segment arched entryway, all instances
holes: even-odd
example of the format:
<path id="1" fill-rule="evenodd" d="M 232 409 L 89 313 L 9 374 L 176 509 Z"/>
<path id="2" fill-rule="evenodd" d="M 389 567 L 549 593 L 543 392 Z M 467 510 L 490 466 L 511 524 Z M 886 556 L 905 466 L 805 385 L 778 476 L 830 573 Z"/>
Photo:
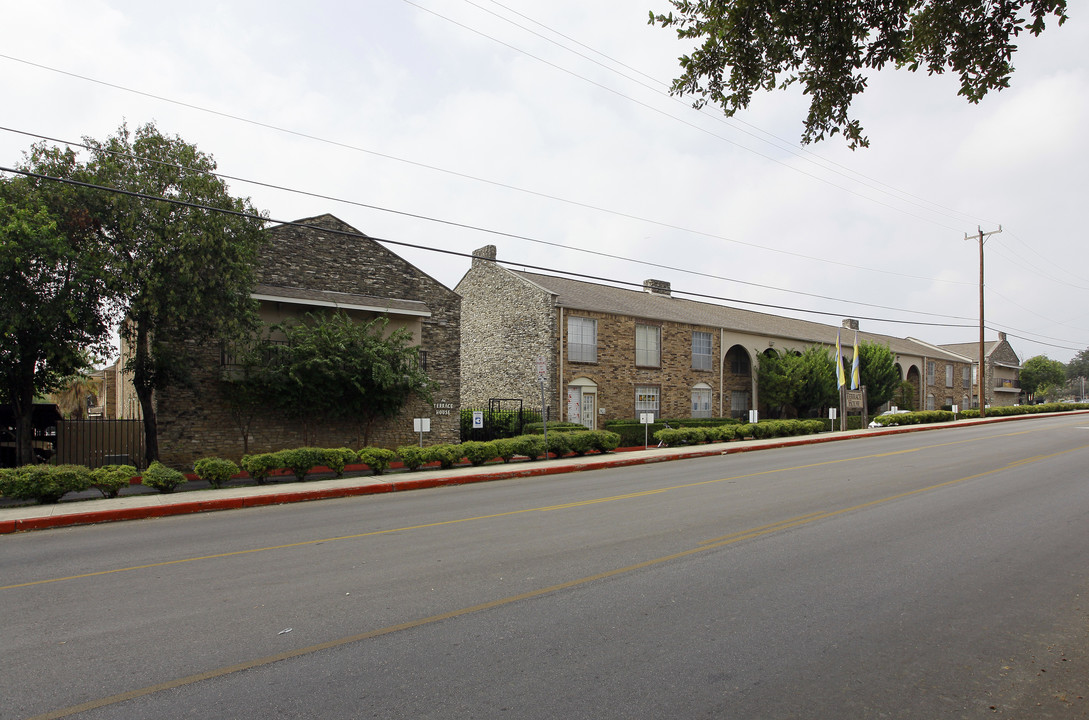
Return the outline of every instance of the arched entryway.
<path id="1" fill-rule="evenodd" d="M 745 419 L 752 407 L 753 391 L 753 382 L 752 359 L 748 351 L 742 345 L 734 345 L 727 352 L 724 358 L 723 376 L 724 410 L 726 416 Z"/>

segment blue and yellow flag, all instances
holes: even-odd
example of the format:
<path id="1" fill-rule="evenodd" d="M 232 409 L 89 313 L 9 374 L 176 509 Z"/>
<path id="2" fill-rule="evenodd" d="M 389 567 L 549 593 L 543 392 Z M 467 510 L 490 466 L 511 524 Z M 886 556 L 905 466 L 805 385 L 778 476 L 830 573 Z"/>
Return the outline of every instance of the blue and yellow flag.
<path id="1" fill-rule="evenodd" d="M 836 362 L 837 384 L 838 388 L 842 388 L 845 384 L 845 378 L 843 364 L 843 358 L 841 342 L 840 331 L 837 329 L 836 352 Z"/>
<path id="2" fill-rule="evenodd" d="M 858 335 L 856 329 L 855 333 L 852 364 L 851 379 L 851 390 L 857 390 L 860 386 L 859 350 L 858 341 Z"/>

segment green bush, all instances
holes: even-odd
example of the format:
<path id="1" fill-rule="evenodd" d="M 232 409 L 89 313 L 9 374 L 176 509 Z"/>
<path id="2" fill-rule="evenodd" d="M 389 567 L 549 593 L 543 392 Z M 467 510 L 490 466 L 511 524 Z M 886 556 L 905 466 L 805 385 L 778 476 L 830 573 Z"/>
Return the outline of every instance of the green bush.
<path id="1" fill-rule="evenodd" d="M 277 453 L 279 460 L 280 466 L 291 470 L 299 482 L 304 481 L 314 467 L 324 465 L 326 458 L 326 452 L 323 448 L 303 447 L 289 450 L 283 450 Z"/>
<path id="2" fill-rule="evenodd" d="M 403 465 L 409 470 L 413 471 L 417 469 L 427 462 L 425 458 L 424 449 L 415 445 L 408 445 L 397 448 L 396 453 L 400 458 Z"/>
<path id="3" fill-rule="evenodd" d="M 933 411 L 919 411 L 901 414 L 874 417 L 874 422 L 885 427 L 924 424 L 940 422 L 950 422 L 956 419 L 951 411 L 931 410 Z"/>
<path id="4" fill-rule="evenodd" d="M 366 465 L 370 468 L 374 475 L 381 475 L 390 467 L 391 463 L 397 459 L 397 453 L 385 448 L 367 447 L 360 450 L 357 455 L 358 460 Z"/>
<path id="5" fill-rule="evenodd" d="M 177 470 L 170 468 L 154 460 L 142 476 L 142 484 L 157 490 L 161 493 L 173 493 L 177 486 L 187 481 L 184 474 Z"/>
<path id="6" fill-rule="evenodd" d="M 659 444 L 668 447 L 677 447 L 687 444 L 687 439 L 682 429 L 664 428 L 657 431 L 653 434 L 653 439 Z"/>
<path id="7" fill-rule="evenodd" d="M 617 433 L 605 430 L 590 431 L 594 448 L 601 453 L 608 453 L 618 448 L 621 441 L 621 436 Z"/>
<path id="8" fill-rule="evenodd" d="M 583 456 L 588 452 L 595 449 L 593 431 L 584 430 L 584 431 L 565 433 L 569 451 L 574 453 L 577 456 Z"/>
<path id="9" fill-rule="evenodd" d="M 91 487 L 98 490 L 105 498 L 116 498 L 122 489 L 131 483 L 131 479 L 138 474 L 138 470 L 132 465 L 107 465 L 91 470 Z"/>
<path id="10" fill-rule="evenodd" d="M 728 442 L 736 439 L 738 425 L 734 424 L 722 425 L 715 427 L 711 430 L 714 434 L 712 442 Z"/>
<path id="11" fill-rule="evenodd" d="M 563 457 L 569 452 L 568 433 L 563 431 L 552 432 L 550 427 L 546 440 L 546 445 L 548 452 L 553 454 L 556 457 Z M 584 430 L 585 426 L 580 426 Z"/>
<path id="12" fill-rule="evenodd" d="M 502 459 L 504 463 L 509 463 L 512 458 L 518 454 L 518 444 L 514 438 L 500 438 L 492 441 L 496 451 L 496 456 Z"/>
<path id="13" fill-rule="evenodd" d="M 553 432 L 571 432 L 584 431 L 588 428 L 580 423 L 561 422 L 547 422 L 547 431 L 550 435 Z M 545 430 L 545 424 L 540 422 L 527 423 L 525 427 L 524 434 L 543 434 Z"/>
<path id="14" fill-rule="evenodd" d="M 323 464 L 335 473 L 336 477 L 342 477 L 346 465 L 355 462 L 358 458 L 358 452 L 345 447 L 340 448 L 332 448 L 323 450 L 324 459 Z"/>
<path id="15" fill-rule="evenodd" d="M 213 457 L 207 457 L 199 460 L 194 464 L 194 472 L 199 478 L 208 482 L 212 487 L 219 488 L 230 480 L 233 476 L 239 472 L 239 467 L 231 460 Z"/>
<path id="16" fill-rule="evenodd" d="M 525 456 L 530 460 L 535 460 L 545 455 L 545 446 L 543 436 L 535 435 L 523 435 L 514 438 L 516 454 Z"/>
<path id="17" fill-rule="evenodd" d="M 280 458 L 279 453 L 261 453 L 263 454 L 246 455 L 241 460 L 241 466 L 251 477 L 257 485 L 264 485 L 270 473 L 283 467 Z"/>
<path id="18" fill-rule="evenodd" d="M 52 504 L 58 502 L 67 493 L 84 491 L 91 487 L 91 479 L 90 470 L 84 466 L 74 465 L 28 465 L 5 471 L 0 477 L 0 494 L 16 499 L 35 500 L 43 504 Z"/>
<path id="19" fill-rule="evenodd" d="M 424 450 L 424 456 L 425 462 L 438 462 L 442 469 L 450 469 L 460 462 L 462 458 L 462 454 L 459 446 L 448 444 L 440 444 L 427 447 Z"/>
<path id="20" fill-rule="evenodd" d="M 463 456 L 474 466 L 479 466 L 499 456 L 495 442 L 466 441 L 459 446 Z"/>

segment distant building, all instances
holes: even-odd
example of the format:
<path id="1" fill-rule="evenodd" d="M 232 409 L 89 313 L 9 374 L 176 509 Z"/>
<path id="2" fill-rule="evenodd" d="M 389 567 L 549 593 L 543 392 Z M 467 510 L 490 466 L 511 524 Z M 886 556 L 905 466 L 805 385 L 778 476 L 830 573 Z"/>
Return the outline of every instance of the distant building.
<path id="1" fill-rule="evenodd" d="M 983 361 L 985 404 L 995 406 L 1008 406 L 1018 404 L 1021 400 L 1021 392 L 1019 376 L 1021 361 L 1007 339 L 1006 333 L 999 331 L 997 340 L 985 341 Z M 969 358 L 973 365 L 973 376 L 979 372 L 979 341 L 966 343 L 944 344 L 939 347 Z"/>

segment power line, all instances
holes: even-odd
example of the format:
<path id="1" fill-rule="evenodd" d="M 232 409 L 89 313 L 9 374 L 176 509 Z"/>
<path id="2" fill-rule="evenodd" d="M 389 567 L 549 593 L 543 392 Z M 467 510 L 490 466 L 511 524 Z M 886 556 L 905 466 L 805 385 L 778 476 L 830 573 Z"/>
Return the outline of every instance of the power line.
<path id="1" fill-rule="evenodd" d="M 167 203 L 188 208 L 231 215 L 237 217 L 282 225 L 319 230 L 323 232 L 420 250 L 473 259 L 473 254 L 367 235 L 362 233 L 322 227 L 299 222 L 274 219 L 251 213 L 158 196 L 66 178 L 51 176 L 26 170 L 0 166 L 0 171 L 48 181 L 62 183 L 94 190 L 113 193 L 144 200 Z M 816 315 L 838 317 L 843 314 L 753 301 L 680 290 L 675 293 L 701 298 L 779 310 Z M 499 261 L 504 264 L 605 283 L 643 287 L 639 283 L 513 261 Z M 961 324 L 923 322 L 864 316 L 856 316 L 860 320 L 917 326 L 962 328 L 974 326 Z"/>
<path id="2" fill-rule="evenodd" d="M 853 264 L 824 257 L 808 255 L 748 242 L 713 233 L 697 230 L 636 215 L 608 209 L 582 202 L 479 177 L 329 139 L 173 99 L 18 58 L 0 52 L 0 57 L 41 69 L 164 102 L 184 107 L 344 149 L 350 150 L 481 183 L 628 219 L 656 226 L 766 251 L 832 265 L 910 279 L 957 285 L 970 285 L 971 283 L 943 278 L 931 278 Z"/>
<path id="3" fill-rule="evenodd" d="M 790 294 L 873 308 L 955 320 L 971 320 L 972 318 L 900 308 L 872 303 L 817 294 L 722 276 L 573 246 L 514 233 L 505 232 L 385 207 L 286 187 L 216 172 L 212 172 L 103 148 L 93 148 L 85 143 L 67 140 L 0 126 L 0 130 L 90 150 L 98 150 L 146 162 L 172 167 L 190 172 L 205 174 L 225 180 L 235 181 L 374 210 L 470 230 L 544 245 L 666 270 Z"/>

